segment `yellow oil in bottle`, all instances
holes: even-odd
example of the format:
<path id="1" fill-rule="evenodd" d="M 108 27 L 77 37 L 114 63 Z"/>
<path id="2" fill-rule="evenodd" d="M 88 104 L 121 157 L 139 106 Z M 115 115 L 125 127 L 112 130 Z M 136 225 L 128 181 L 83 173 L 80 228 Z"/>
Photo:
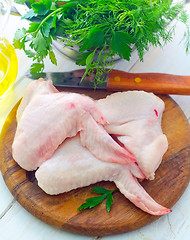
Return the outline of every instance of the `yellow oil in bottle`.
<path id="1" fill-rule="evenodd" d="M 9 41 L 5 38 L 0 37 L 0 101 L 2 101 L 7 95 L 11 90 L 14 83 L 15 82 L 18 70 L 18 62 L 14 47 L 11 45 Z"/>

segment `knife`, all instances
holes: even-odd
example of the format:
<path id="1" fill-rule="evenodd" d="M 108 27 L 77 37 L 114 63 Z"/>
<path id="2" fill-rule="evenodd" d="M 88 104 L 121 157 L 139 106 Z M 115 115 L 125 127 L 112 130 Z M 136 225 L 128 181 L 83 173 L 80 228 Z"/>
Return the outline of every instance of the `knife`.
<path id="1" fill-rule="evenodd" d="M 102 89 L 110 91 L 129 90 L 143 90 L 148 92 L 152 92 L 158 94 L 169 94 L 190 95 L 190 76 L 174 75 L 170 74 L 158 73 L 130 73 L 122 71 L 116 70 L 112 70 L 102 75 L 102 80 L 107 78 L 107 82 L 97 86 L 96 89 Z M 85 69 L 79 69 L 81 70 L 76 70 L 69 72 L 45 72 L 34 74 L 27 74 L 26 76 L 30 78 L 35 80 L 41 77 L 47 80 L 52 80 L 55 87 L 62 87 L 95 89 L 93 80 L 95 75 L 86 76 L 82 81 L 82 78 L 85 72 Z"/>

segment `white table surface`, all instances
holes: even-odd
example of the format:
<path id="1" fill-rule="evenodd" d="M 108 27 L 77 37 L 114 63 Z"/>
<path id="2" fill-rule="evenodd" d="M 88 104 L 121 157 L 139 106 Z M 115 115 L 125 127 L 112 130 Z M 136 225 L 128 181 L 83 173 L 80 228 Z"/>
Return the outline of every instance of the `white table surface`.
<path id="1" fill-rule="evenodd" d="M 3 240 L 59 240 L 78 240 L 82 239 L 87 240 L 94 239 L 117 240 L 115 239 L 138 240 L 190 240 L 190 186 L 188 186 L 185 192 L 177 203 L 172 208 L 173 212 L 164 216 L 163 216 L 156 221 L 138 230 L 128 233 L 112 236 L 102 237 L 96 237 L 82 236 L 58 230 L 40 221 L 29 213 L 17 202 L 9 191 L 5 183 L 1 174 L 0 175 L 0 239 Z M 132 72 L 153 72 L 168 73 L 182 75 L 190 75 L 190 54 L 186 56 L 183 43 L 180 44 L 184 28 L 183 24 L 178 23 L 176 29 L 176 33 L 173 41 L 165 46 L 163 49 L 159 48 L 151 48 L 149 52 L 146 53 L 143 62 L 139 62 L 138 58 L 136 54 L 133 55 L 131 61 L 127 62 L 123 60 L 118 61 L 115 65 L 115 69 L 117 69 Z M 17 54 L 19 62 L 19 70 L 12 94 L 6 99 L 6 104 L 0 104 L 0 132 L 8 114 L 15 104 L 23 95 L 24 90 L 29 83 L 29 81 L 20 77 L 30 68 L 31 62 L 22 51 L 18 50 Z M 55 51 L 58 60 L 58 64 L 55 68 L 47 58 L 45 70 L 48 71 L 67 71 L 79 68 L 71 61 L 63 56 L 59 52 Z M 15 31 L 19 27 L 26 26 L 29 24 L 17 16 L 11 16 L 9 20 L 7 29 L 5 35 L 11 42 Z M 173 95 L 172 97 L 181 108 L 189 121 L 190 121 L 190 96 Z M 190 6 L 187 5 L 187 8 L 190 14 Z"/>

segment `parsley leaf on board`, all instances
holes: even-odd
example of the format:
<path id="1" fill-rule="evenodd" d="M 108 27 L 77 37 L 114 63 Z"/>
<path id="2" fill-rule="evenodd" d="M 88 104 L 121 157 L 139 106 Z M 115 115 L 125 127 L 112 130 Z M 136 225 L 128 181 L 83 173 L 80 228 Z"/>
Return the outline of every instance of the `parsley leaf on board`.
<path id="1" fill-rule="evenodd" d="M 52 45 L 52 41 L 61 37 L 61 41 L 67 46 L 77 46 L 79 54 L 75 64 L 86 66 L 86 71 L 84 75 L 96 72 L 96 77 L 93 82 L 95 86 L 107 80 L 100 78 L 102 74 L 108 71 L 109 67 L 113 68 L 114 55 L 117 55 L 129 62 L 131 56 L 132 48 L 137 50 L 139 58 L 143 61 L 144 52 L 148 50 L 151 46 L 162 46 L 166 43 L 172 40 L 175 26 L 170 26 L 171 21 L 175 19 L 186 25 L 186 29 L 184 33 L 185 48 L 188 53 L 190 45 L 190 30 L 189 17 L 181 3 L 174 3 L 170 0 L 156 0 L 152 1 L 142 0 L 63 0 L 40 0 L 37 2 L 34 0 L 15 0 L 20 3 L 30 2 L 30 11 L 22 17 L 31 21 L 28 29 L 17 30 L 15 34 L 14 44 L 15 48 L 22 49 L 38 64 L 32 67 L 32 71 L 39 71 L 43 70 L 44 60 L 48 55 L 55 65 L 57 62 L 53 53 Z M 29 54 L 29 50 L 34 54 Z"/>
<path id="2" fill-rule="evenodd" d="M 113 202 L 113 196 L 112 194 L 117 191 L 119 190 L 115 189 L 117 190 L 108 190 L 99 186 L 97 187 L 93 187 L 92 190 L 97 193 L 102 195 L 95 197 L 89 198 L 85 200 L 86 202 L 81 205 L 78 209 L 79 210 L 90 208 L 92 208 L 98 205 L 105 199 L 106 199 L 106 208 L 108 212 L 111 210 L 111 206 Z"/>

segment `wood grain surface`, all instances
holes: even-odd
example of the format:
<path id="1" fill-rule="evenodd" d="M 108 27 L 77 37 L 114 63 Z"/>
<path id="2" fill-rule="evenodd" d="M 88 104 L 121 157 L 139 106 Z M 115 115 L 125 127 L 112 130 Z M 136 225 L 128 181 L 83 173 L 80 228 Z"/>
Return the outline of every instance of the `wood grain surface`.
<path id="1" fill-rule="evenodd" d="M 94 208 L 89 210 L 79 211 L 77 209 L 88 197 L 97 196 L 90 188 L 93 186 L 101 186 L 110 189 L 116 189 L 114 183 L 110 182 L 102 182 L 55 196 L 48 195 L 39 188 L 34 177 L 34 172 L 27 172 L 18 166 L 12 157 L 11 148 L 16 128 L 16 122 L 15 117 L 19 102 L 9 115 L 3 128 L 0 138 L 0 168 L 4 179 L 10 191 L 22 206 L 32 214 L 43 221 L 57 228 L 67 231 L 75 233 L 93 236 L 102 236 L 128 232 L 142 227 L 156 220 L 160 216 L 153 216 L 144 212 L 136 207 L 119 192 L 114 193 L 114 200 L 111 211 L 109 213 L 106 211 L 105 202 Z M 163 159 L 162 163 L 157 171 L 155 180 L 149 181 L 145 180 L 141 183 L 148 193 L 159 203 L 166 207 L 171 208 L 178 200 L 185 190 L 189 182 L 190 176 L 190 129 L 188 121 L 181 110 L 173 100 L 167 96 L 161 96 L 165 103 L 166 107 L 165 111 L 163 115 L 162 128 L 168 139 L 169 144 L 169 148 Z M 106 96 L 108 93 L 104 91 L 93 91 L 91 92 L 83 90 L 82 92 L 96 99 Z M 79 89 L 75 91 L 81 92 Z"/>

